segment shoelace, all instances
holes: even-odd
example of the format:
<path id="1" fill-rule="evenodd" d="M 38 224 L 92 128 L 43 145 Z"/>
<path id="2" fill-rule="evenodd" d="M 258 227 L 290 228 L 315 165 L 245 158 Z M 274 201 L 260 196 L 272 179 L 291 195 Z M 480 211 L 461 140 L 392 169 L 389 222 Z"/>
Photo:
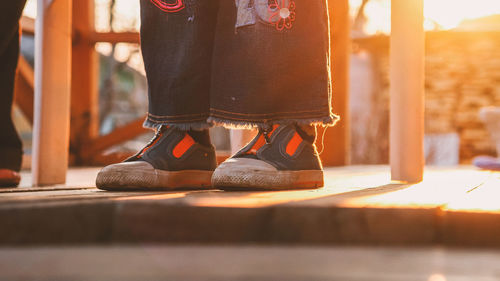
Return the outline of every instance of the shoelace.
<path id="1" fill-rule="evenodd" d="M 274 130 L 274 126 L 263 127 L 265 128 L 259 127 L 258 129 L 258 133 L 251 142 L 247 144 L 243 149 L 242 147 L 243 154 L 256 154 L 257 150 L 259 150 L 263 145 L 272 143 L 271 142 L 271 136 Z M 261 139 L 262 137 L 264 140 L 263 142 Z"/>
<path id="2" fill-rule="evenodd" d="M 263 126 L 265 127 L 259 127 L 259 134 L 256 136 L 259 137 L 259 135 L 263 135 L 265 139 L 267 145 L 271 143 L 270 136 L 278 126 L 268 125 Z"/>
<path id="3" fill-rule="evenodd" d="M 262 134 L 264 137 L 266 141 L 266 144 L 270 144 L 271 142 L 269 134 L 270 134 L 272 130 L 268 130 L 259 128 L 259 134 Z"/>

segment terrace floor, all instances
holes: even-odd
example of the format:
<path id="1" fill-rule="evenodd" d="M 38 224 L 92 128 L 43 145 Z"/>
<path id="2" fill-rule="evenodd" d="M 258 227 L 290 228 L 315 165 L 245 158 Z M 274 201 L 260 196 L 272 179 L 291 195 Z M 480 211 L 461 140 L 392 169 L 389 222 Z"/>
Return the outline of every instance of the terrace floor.
<path id="1" fill-rule="evenodd" d="M 428 168 L 424 182 L 415 185 L 391 183 L 389 169 L 385 166 L 354 166 L 326 169 L 326 187 L 317 190 L 262 192 L 185 191 L 169 192 L 106 192 L 97 190 L 93 184 L 98 168 L 70 169 L 67 185 L 42 188 L 29 188 L 30 174 L 24 173 L 21 188 L 0 190 L 0 244 L 5 246 L 46 244 L 57 245 L 169 243 L 238 244 L 313 245 L 396 245 L 500 247 L 500 174 L 478 170 L 472 167 Z"/>

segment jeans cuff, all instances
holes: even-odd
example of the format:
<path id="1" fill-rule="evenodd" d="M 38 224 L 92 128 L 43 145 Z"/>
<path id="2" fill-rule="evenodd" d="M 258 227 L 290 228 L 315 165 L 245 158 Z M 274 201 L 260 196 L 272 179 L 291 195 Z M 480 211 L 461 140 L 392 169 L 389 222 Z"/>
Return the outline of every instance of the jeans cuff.
<path id="1" fill-rule="evenodd" d="M 243 129 L 264 128 L 268 128 L 269 125 L 278 124 L 286 125 L 287 124 L 310 125 L 314 125 L 326 127 L 331 127 L 335 125 L 340 119 L 338 115 L 331 114 L 331 115 L 322 117 L 312 118 L 283 119 L 269 120 L 264 120 L 260 121 L 252 120 L 245 121 L 228 119 L 216 117 L 209 117 L 207 122 L 217 126 L 222 126 L 229 129 Z"/>
<path id="2" fill-rule="evenodd" d="M 164 121 L 160 122 L 156 121 L 153 121 L 148 118 L 147 117 L 143 124 L 143 127 L 155 130 L 159 128 L 159 127 L 163 125 L 165 126 L 169 126 L 177 128 L 181 130 L 199 130 L 199 131 L 207 129 L 213 127 L 213 124 L 209 123 L 205 121 L 191 122 L 178 122 L 180 123 L 174 122 Z"/>

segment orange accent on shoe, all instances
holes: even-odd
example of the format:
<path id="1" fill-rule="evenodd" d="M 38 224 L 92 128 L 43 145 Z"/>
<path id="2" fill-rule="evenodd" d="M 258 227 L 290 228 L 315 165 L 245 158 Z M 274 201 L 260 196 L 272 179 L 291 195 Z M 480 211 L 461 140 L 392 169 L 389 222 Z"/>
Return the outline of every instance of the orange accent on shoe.
<path id="1" fill-rule="evenodd" d="M 273 128 L 273 130 L 269 133 L 269 137 L 271 137 L 275 131 L 280 125 L 274 125 Z"/>
<path id="2" fill-rule="evenodd" d="M 250 154 L 255 155 L 259 149 L 263 147 L 266 143 L 266 139 L 263 134 L 262 134 L 254 145 L 248 152 L 248 154 Z M 280 125 L 274 125 L 273 128 L 274 129 L 270 132 L 269 132 L 268 136 L 271 137 L 272 135 L 279 126 Z"/>
<path id="3" fill-rule="evenodd" d="M 250 149 L 248 153 L 251 154 L 255 155 L 260 148 L 266 144 L 266 141 L 264 136 L 262 134 L 257 141 L 251 149 Z"/>
<path id="4" fill-rule="evenodd" d="M 181 158 L 195 143 L 194 139 L 188 134 L 186 133 L 184 138 L 177 144 L 173 150 L 173 153 L 174 157 L 179 158 Z"/>
<path id="5" fill-rule="evenodd" d="M 290 141 L 287 145 L 286 149 L 286 153 L 291 156 L 295 154 L 299 146 L 302 142 L 303 140 L 301 136 L 296 132 Z"/>

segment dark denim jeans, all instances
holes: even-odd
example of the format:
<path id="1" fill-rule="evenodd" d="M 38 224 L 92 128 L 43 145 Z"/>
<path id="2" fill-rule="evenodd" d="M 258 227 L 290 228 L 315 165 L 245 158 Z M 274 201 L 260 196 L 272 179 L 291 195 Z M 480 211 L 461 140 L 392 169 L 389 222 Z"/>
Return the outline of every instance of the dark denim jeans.
<path id="1" fill-rule="evenodd" d="M 145 126 L 154 128 L 165 124 L 187 129 L 208 127 L 215 124 L 233 127 L 246 127 L 265 126 L 275 123 L 288 123 L 333 125 L 338 118 L 331 113 L 331 87 L 329 58 L 329 20 L 326 0 L 141 0 L 141 41 L 149 88 L 149 111 Z"/>
<path id="2" fill-rule="evenodd" d="M 17 171 L 20 169 L 22 157 L 22 144 L 14 126 L 11 116 L 13 99 L 14 82 L 19 53 L 19 20 L 26 0 L 10 0 L 2 2 L 2 9 L 0 9 L 0 169 L 9 169 Z"/>

